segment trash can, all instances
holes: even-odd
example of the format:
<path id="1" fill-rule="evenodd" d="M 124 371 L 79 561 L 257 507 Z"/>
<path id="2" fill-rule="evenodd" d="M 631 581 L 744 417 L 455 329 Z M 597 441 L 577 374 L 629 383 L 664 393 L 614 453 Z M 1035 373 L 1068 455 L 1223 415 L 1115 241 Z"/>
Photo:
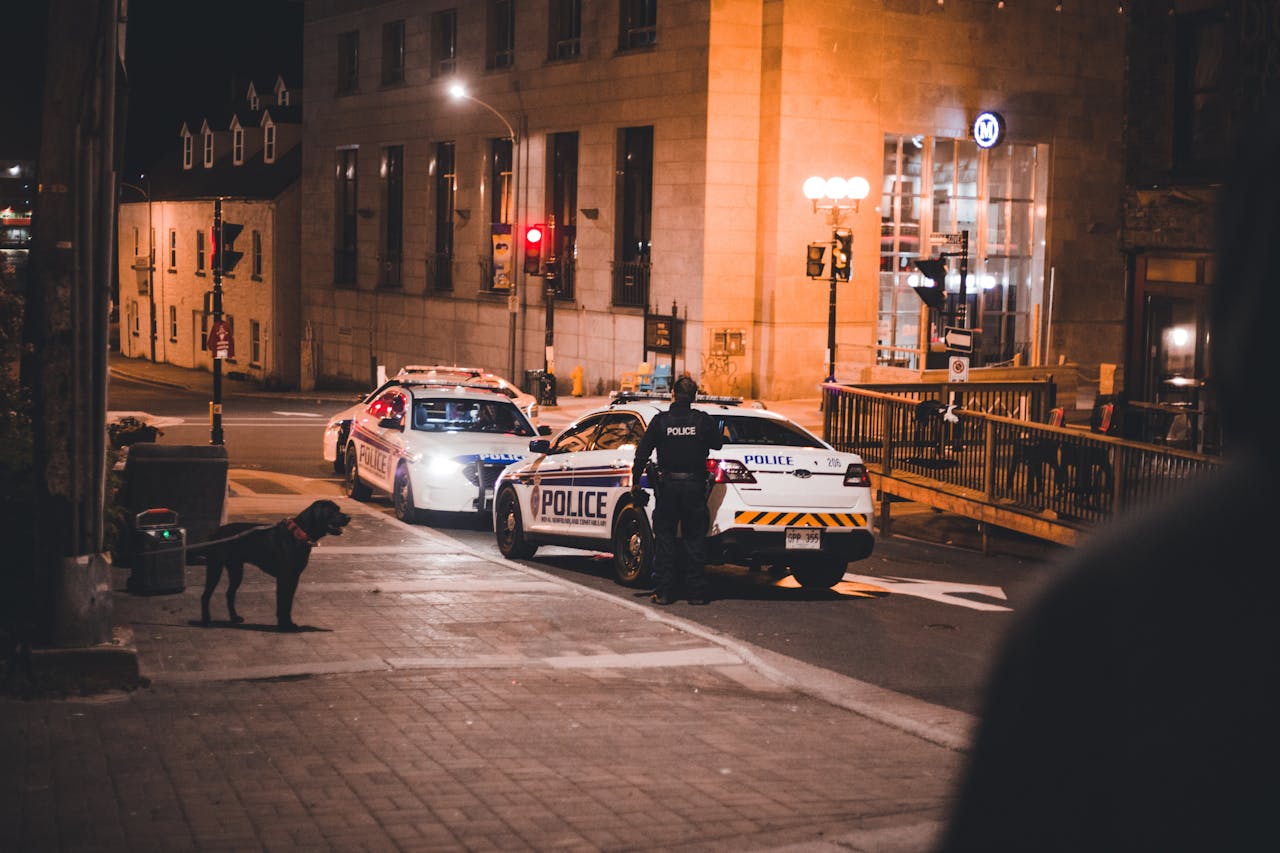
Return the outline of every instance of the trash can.
<path id="1" fill-rule="evenodd" d="M 536 397 L 540 397 L 542 382 L 544 371 L 540 369 L 524 370 L 524 391 L 527 393 Z"/>
<path id="2" fill-rule="evenodd" d="M 169 445 L 142 443 L 130 447 L 123 471 L 119 502 L 131 517 L 152 508 L 165 507 L 178 514 L 183 521 L 187 542 L 196 543 L 208 540 L 213 532 L 225 522 L 226 499 L 228 482 L 228 458 L 225 445 Z"/>
<path id="3" fill-rule="evenodd" d="M 178 526 L 179 514 L 169 508 L 153 508 L 137 514 L 134 519 L 132 568 L 127 583 L 127 589 L 131 594 L 144 595 L 179 593 L 185 591 L 185 530 Z"/>

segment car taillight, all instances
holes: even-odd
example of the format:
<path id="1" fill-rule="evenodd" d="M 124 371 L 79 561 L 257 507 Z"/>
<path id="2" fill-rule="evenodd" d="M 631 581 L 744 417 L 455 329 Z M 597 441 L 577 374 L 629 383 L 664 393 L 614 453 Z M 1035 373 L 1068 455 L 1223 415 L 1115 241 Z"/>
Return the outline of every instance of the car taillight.
<path id="1" fill-rule="evenodd" d="M 756 479 L 743 463 L 735 460 L 726 460 L 708 459 L 707 464 L 708 471 L 715 483 L 757 483 Z"/>
<path id="2" fill-rule="evenodd" d="M 871 482 L 868 474 L 864 465 L 860 463 L 851 463 L 846 470 L 843 482 L 844 486 L 854 486 L 871 487 Z"/>

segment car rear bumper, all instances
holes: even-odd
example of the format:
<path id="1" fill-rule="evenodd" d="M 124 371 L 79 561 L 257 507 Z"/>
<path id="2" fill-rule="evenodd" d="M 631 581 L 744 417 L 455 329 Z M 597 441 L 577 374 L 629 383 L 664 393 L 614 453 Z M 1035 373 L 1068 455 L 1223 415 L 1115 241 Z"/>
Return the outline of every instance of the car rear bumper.
<path id="1" fill-rule="evenodd" d="M 743 565 L 785 563 L 816 559 L 842 559 L 847 562 L 864 559 L 872 553 L 874 546 L 874 536 L 869 529 L 849 530 L 823 529 L 820 550 L 798 550 L 786 548 L 786 529 L 766 530 L 743 528 L 728 530 L 717 536 L 707 538 L 705 548 L 707 561 L 714 563 L 730 563 Z"/>

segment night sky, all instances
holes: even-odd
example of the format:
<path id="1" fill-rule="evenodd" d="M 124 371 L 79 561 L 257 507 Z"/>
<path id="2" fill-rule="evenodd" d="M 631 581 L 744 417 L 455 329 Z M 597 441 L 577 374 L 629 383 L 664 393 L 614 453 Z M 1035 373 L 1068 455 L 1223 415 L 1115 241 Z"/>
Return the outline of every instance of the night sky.
<path id="1" fill-rule="evenodd" d="M 269 86 L 280 72 L 292 88 L 302 88 L 302 0 L 222 0 L 210 5 L 187 0 L 129 0 L 125 59 L 128 95 L 126 107 L 128 120 L 124 180 L 143 171 L 158 157 L 178 147 L 178 131 L 184 119 L 228 118 L 231 100 L 242 98 L 250 80 L 262 80 Z M 0 158 L 33 159 L 38 155 L 43 72 L 45 61 L 47 3 L 40 0 L 19 0 L 5 4 L 3 26 L 7 66 L 13 71 L 0 91 Z"/>
<path id="2" fill-rule="evenodd" d="M 302 0 L 222 0 L 210 5 L 181 0 L 130 0 L 126 52 L 129 96 L 125 175 L 136 176 L 157 158 L 178 148 L 180 124 L 185 120 L 229 118 L 230 104 L 242 98 L 250 81 L 263 80 L 268 87 L 281 72 L 291 87 L 302 89 Z"/>

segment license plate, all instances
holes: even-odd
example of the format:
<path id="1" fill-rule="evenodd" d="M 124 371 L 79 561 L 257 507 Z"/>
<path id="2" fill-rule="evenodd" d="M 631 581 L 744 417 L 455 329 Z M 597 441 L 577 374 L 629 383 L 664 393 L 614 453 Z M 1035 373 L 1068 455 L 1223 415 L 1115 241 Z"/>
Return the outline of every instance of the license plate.
<path id="1" fill-rule="evenodd" d="M 785 548 L 789 550 L 821 550 L 821 528 L 788 528 L 785 532 Z"/>

